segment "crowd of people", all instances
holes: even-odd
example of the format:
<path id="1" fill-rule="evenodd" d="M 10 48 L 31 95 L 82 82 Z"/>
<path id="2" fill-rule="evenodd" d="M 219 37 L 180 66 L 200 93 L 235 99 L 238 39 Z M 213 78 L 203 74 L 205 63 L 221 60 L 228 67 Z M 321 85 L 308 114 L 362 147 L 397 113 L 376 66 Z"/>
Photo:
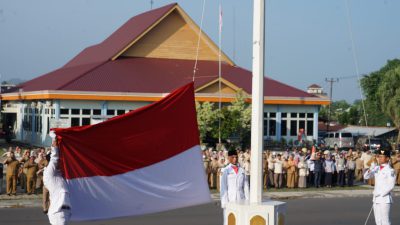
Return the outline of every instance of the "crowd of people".
<path id="1" fill-rule="evenodd" d="M 43 208 L 46 213 L 49 207 L 49 194 L 43 183 L 43 175 L 44 169 L 48 164 L 48 160 L 46 157 L 46 152 L 45 148 L 41 148 L 29 150 L 30 149 L 22 150 L 19 146 L 14 149 L 10 147 L 7 152 L 1 156 L 6 159 L 2 162 L 0 162 L 0 194 L 3 194 L 3 176 L 4 172 L 3 169 L 5 169 L 5 186 L 6 188 L 5 193 L 9 196 L 17 196 L 17 186 L 19 186 L 21 191 L 19 193 L 29 195 L 43 193 Z"/>
<path id="2" fill-rule="evenodd" d="M 264 188 L 274 188 L 278 189 L 285 188 L 304 188 L 313 187 L 317 188 L 324 187 L 330 188 L 337 187 L 353 186 L 356 182 L 361 183 L 367 183 L 374 186 L 374 179 L 364 180 L 362 175 L 369 169 L 378 165 L 377 156 L 372 150 L 363 152 L 350 149 L 343 151 L 336 148 L 331 151 L 327 150 L 323 151 L 314 148 L 310 149 L 302 148 L 295 148 L 281 152 L 275 152 L 267 150 L 263 152 L 263 182 Z M 203 150 L 203 161 L 208 180 L 209 185 L 211 189 L 220 189 L 220 175 L 223 168 L 229 164 L 226 150 L 217 151 L 214 147 Z M 237 148 L 238 158 L 238 163 L 245 171 L 246 182 L 250 182 L 250 174 L 251 162 L 250 157 L 251 153 L 250 149 L 242 150 Z M 398 150 L 392 152 L 391 163 L 396 172 L 396 185 L 400 185 L 400 155 Z"/>

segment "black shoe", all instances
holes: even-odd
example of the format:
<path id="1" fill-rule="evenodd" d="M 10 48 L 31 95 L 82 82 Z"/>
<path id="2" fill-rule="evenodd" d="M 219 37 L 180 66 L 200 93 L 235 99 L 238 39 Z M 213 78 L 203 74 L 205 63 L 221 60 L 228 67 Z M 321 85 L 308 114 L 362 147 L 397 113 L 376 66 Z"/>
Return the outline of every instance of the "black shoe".
<path id="1" fill-rule="evenodd" d="M 46 214 L 49 212 L 47 210 L 43 210 L 43 213 Z"/>

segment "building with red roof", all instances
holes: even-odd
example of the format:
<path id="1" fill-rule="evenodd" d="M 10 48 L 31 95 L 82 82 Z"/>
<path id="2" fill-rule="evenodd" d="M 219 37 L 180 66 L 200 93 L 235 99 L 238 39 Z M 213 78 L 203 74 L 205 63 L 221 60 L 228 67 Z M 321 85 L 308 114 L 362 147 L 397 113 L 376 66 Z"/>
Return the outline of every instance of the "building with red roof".
<path id="1" fill-rule="evenodd" d="M 238 90 L 243 91 L 251 102 L 251 72 L 238 66 L 226 55 L 222 53 L 221 77 L 219 77 L 219 66 L 218 47 L 203 31 L 200 37 L 198 57 L 196 57 L 200 29 L 178 4 L 175 3 L 140 14 L 130 19 L 101 43 L 88 47 L 60 68 L 26 82 L 1 94 L 4 105 L 3 110 L 5 121 L 15 133 L 18 140 L 38 145 L 47 145 L 50 141 L 48 134 L 50 127 L 59 126 L 76 126 L 92 124 L 113 116 L 122 114 L 160 99 L 171 91 L 192 81 L 194 76 L 197 101 L 230 102 L 234 100 Z M 265 77 L 265 136 L 276 138 L 296 138 L 298 129 L 303 128 L 311 139 L 315 139 L 318 132 L 318 112 L 320 106 L 329 104 L 329 99 L 306 92 L 269 78 Z M 193 71 L 198 58 L 195 76 Z"/>

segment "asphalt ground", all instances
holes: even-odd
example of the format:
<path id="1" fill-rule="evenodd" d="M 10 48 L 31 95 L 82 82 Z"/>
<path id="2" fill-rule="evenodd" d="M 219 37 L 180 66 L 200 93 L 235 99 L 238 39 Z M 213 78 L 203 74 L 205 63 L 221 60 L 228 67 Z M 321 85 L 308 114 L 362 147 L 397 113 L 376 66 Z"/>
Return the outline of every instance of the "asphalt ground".
<path id="1" fill-rule="evenodd" d="M 364 225 L 366 219 L 371 208 L 372 204 L 370 197 L 362 197 L 360 198 L 329 198 L 301 199 L 287 200 L 287 208 L 286 225 Z M 129 217 L 103 221 L 81 222 L 72 222 L 71 225 L 157 225 L 161 224 L 166 225 L 222 225 L 222 211 L 217 202 L 214 202 L 210 204 L 186 208 L 160 213 L 135 217 Z M 0 224 L 5 225 L 26 225 L 24 224 L 38 225 L 49 224 L 46 216 L 42 213 L 40 208 L 35 207 L 31 208 L 6 208 L 0 209 Z M 392 225 L 400 224 L 400 197 L 394 197 L 395 202 L 392 208 L 391 212 Z M 368 224 L 371 225 L 375 224 L 373 212 Z"/>

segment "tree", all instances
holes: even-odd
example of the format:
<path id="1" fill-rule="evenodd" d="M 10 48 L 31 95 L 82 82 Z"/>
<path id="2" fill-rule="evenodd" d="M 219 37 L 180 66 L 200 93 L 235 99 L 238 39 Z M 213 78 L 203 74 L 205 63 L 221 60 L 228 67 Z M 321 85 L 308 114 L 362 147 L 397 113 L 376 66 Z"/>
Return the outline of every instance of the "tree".
<path id="1" fill-rule="evenodd" d="M 391 118 L 386 114 L 384 112 L 383 108 L 385 107 L 379 99 L 377 94 L 380 86 L 384 77 L 387 72 L 392 70 L 400 65 L 400 60 L 397 59 L 387 61 L 387 64 L 377 71 L 364 76 L 361 80 L 360 84 L 363 90 L 363 92 L 366 98 L 365 103 L 365 110 L 367 115 L 367 119 L 368 125 L 375 126 L 385 126 L 388 121 L 391 121 Z M 361 120 L 362 124 L 365 124 L 365 119 L 362 115 Z"/>
<path id="2" fill-rule="evenodd" d="M 400 59 L 395 59 L 393 60 L 389 60 L 386 65 L 379 70 L 363 77 L 361 83 L 366 99 L 366 106 L 368 125 L 376 125 L 385 126 L 387 122 L 392 122 L 399 131 L 400 127 L 400 88 L 399 90 L 400 82 Z M 396 142 L 400 143 L 400 132 Z"/>
<path id="3" fill-rule="evenodd" d="M 218 122 L 218 120 L 217 111 L 215 111 L 215 107 L 213 103 L 207 102 L 202 103 L 196 102 L 196 104 L 197 118 L 201 142 L 203 143 L 205 142 L 207 137 L 212 131 L 216 129 L 216 122 Z"/>
<path id="4" fill-rule="evenodd" d="M 389 70 L 384 74 L 376 95 L 377 99 L 380 104 L 382 111 L 391 119 L 398 130 L 400 130 L 400 72 L 400 65 L 396 66 L 396 67 Z M 397 139 L 398 144 L 400 141 L 400 132 Z"/>
<path id="5" fill-rule="evenodd" d="M 199 130 L 202 143 L 206 143 L 209 138 L 218 139 L 219 137 L 219 118 L 221 122 L 221 139 L 226 140 L 230 138 L 236 137 L 242 145 L 247 145 L 250 143 L 251 109 L 251 105 L 245 101 L 247 98 L 242 91 L 238 91 L 234 102 L 225 106 L 224 104 L 220 111 L 214 103 L 205 102 L 203 103 L 196 102 L 196 107 Z"/>

